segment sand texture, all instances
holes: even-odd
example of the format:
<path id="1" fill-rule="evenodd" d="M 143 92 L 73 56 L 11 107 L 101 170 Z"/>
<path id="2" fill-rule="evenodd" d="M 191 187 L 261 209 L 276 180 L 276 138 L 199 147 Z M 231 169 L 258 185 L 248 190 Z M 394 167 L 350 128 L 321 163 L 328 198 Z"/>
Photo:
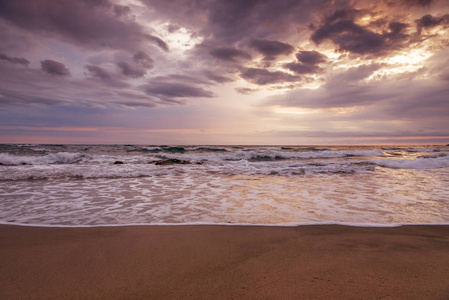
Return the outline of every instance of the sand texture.
<path id="1" fill-rule="evenodd" d="M 449 226 L 406 226 L 394 228 L 364 228 L 329 225 L 315 226 L 282 227 L 200 226 L 144 226 L 89 228 L 45 228 L 1 225 L 0 232 L 0 299 L 449 299 Z"/>

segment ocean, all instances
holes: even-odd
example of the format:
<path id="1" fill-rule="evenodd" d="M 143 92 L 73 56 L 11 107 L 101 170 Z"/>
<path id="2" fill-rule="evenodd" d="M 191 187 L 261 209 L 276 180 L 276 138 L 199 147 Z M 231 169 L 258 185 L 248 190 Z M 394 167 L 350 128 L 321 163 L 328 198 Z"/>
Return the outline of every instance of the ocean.
<path id="1" fill-rule="evenodd" d="M 7 224 L 50 226 L 90 226 L 206 224 L 288 226 L 307 224 L 344 224 L 362 226 L 394 226 L 402 224 L 449 224 L 449 147 L 444 146 L 204 146 L 124 145 L 64 145 L 4 144 L 0 147 L 0 223 Z"/>

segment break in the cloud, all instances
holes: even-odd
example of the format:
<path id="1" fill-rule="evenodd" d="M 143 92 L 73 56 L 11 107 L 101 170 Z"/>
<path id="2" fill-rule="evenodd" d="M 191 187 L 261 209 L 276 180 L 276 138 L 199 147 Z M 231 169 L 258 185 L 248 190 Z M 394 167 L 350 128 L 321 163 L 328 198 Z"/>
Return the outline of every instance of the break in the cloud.
<path id="1" fill-rule="evenodd" d="M 247 1 L 209 0 L 200 1 L 180 0 L 46 0 L 26 1 L 2 0 L 0 6 L 0 113 L 4 117 L 0 123 L 1 132 L 11 141 L 20 141 L 20 129 L 14 130 L 15 139 L 11 139 L 12 115 L 17 114 L 16 126 L 29 126 L 39 136 L 39 126 L 73 127 L 72 140 L 83 141 L 82 127 L 99 126 L 96 130 L 100 143 L 102 128 L 122 128 L 131 123 L 136 134 L 129 129 L 126 142 L 157 142 L 151 130 L 171 129 L 163 141 L 199 143 L 293 143 L 322 142 L 350 140 L 386 138 L 394 141 L 406 136 L 412 139 L 414 131 L 425 142 L 438 141 L 449 136 L 448 100 L 449 2 L 441 0 L 370 1 L 366 0 L 342 1 L 319 0 L 315 1 L 280 0 Z M 102 124 L 96 123 L 90 118 L 81 118 L 85 124 L 75 123 L 75 118 L 65 118 L 47 123 L 57 111 L 82 111 L 87 116 L 90 109 L 102 115 Z M 35 109 L 26 118 L 17 108 Z M 42 131 L 43 143 L 52 131 Z M 148 114 L 148 118 L 134 118 Z"/>

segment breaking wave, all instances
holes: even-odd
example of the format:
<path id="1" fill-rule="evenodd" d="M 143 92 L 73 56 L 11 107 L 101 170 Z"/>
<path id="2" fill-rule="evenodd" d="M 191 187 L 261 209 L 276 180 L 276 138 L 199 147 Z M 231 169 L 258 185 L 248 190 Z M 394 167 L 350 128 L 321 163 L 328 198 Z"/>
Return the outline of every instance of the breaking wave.
<path id="1" fill-rule="evenodd" d="M 38 153 L 41 155 L 17 155 L 9 153 L 0 153 L 0 180 L 19 180 L 61 178 L 89 179 L 94 178 L 132 178 L 171 175 L 186 173 L 207 175 L 208 174 L 277 176 L 297 176 L 319 174 L 350 174 L 374 171 L 378 168 L 407 169 L 423 170 L 444 168 L 449 167 L 449 152 L 430 151 L 431 148 L 423 148 L 417 153 L 404 150 L 400 156 L 393 155 L 389 150 L 396 151 L 400 148 L 369 149 L 347 150 L 307 147 L 224 147 L 192 146 L 186 147 L 176 146 L 157 146 L 139 147 L 130 145 L 118 152 L 96 152 L 91 153 L 73 152 Z M 138 149 L 131 154 L 129 149 Z"/>
<path id="2" fill-rule="evenodd" d="M 41 156 L 23 156 L 13 155 L 5 153 L 0 153 L 0 164 L 7 166 L 24 165 L 36 165 L 59 164 L 71 164 L 75 163 L 80 162 L 85 155 L 78 153 L 57 152 L 59 153 L 52 153 L 47 155 Z"/>

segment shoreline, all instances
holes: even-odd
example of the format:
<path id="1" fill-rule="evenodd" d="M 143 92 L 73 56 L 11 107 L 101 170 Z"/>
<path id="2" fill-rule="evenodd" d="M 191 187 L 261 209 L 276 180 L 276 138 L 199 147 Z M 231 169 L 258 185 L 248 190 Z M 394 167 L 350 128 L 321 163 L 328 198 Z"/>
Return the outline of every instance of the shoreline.
<path id="1" fill-rule="evenodd" d="M 212 223 L 202 222 L 180 223 L 141 223 L 119 224 L 84 225 L 45 224 L 35 224 L 7 222 L 0 221 L 0 226 L 26 227 L 45 228 L 103 228 L 126 227 L 168 227 L 175 226 L 173 227 L 205 226 L 244 227 L 264 227 L 287 228 L 317 226 L 337 226 L 361 228 L 393 228 L 407 226 L 449 226 L 449 223 L 363 223 L 327 222 L 290 223 L 268 224 L 259 223 L 261 224 L 243 223 Z"/>
<path id="2" fill-rule="evenodd" d="M 449 294 L 449 225 L 403 225 L 395 227 L 360 227 L 340 225 L 263 226 L 239 225 L 147 225 L 92 227 L 44 227 L 1 224 L 0 229 L 0 299 L 54 298 L 87 299 L 295 299 L 303 298 L 324 299 L 334 298 L 403 299 L 447 299 Z"/>

